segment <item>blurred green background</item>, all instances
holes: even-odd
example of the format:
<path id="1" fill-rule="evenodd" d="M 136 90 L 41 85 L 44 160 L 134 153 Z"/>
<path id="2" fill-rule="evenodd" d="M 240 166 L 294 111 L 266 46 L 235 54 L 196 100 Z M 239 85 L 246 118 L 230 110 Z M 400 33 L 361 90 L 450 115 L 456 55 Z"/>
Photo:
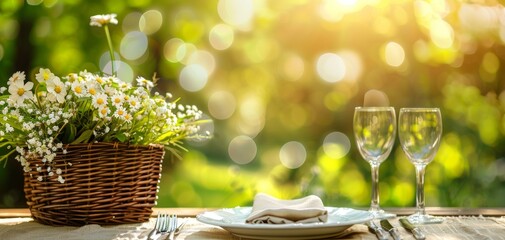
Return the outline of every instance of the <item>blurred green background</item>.
<path id="1" fill-rule="evenodd" d="M 0 5 L 0 82 L 3 87 L 14 71 L 23 71 L 32 76 L 39 67 L 48 67 L 59 75 L 85 70 L 99 73 L 108 62 L 107 44 L 102 28 L 89 27 L 89 16 L 117 12 L 119 24 L 110 27 L 116 55 L 122 61 L 118 75 L 127 82 L 139 76 L 151 77 L 155 71 L 161 79 L 156 91 L 170 92 L 184 103 L 198 105 L 213 122 L 203 127 L 215 136 L 210 140 L 188 143 L 189 150 L 181 161 L 168 159 L 164 163 L 158 203 L 159 207 L 228 207 L 250 205 L 256 192 L 265 192 L 281 198 L 293 198 L 316 193 L 328 206 L 368 207 L 370 202 L 370 167 L 358 153 L 352 131 L 353 107 L 362 105 L 364 93 L 372 88 L 384 91 L 397 111 L 402 107 L 440 107 L 443 113 L 444 131 L 442 143 L 436 158 L 426 169 L 426 206 L 463 207 L 505 207 L 505 7 L 499 1 L 485 0 L 474 2 L 451 0 L 412 1 L 344 0 L 113 0 L 1 0 Z M 380 200 L 383 207 L 415 206 L 415 168 L 406 158 L 397 141 L 391 155 L 380 167 Z M 0 170 L 0 207 L 25 207 L 20 165 L 12 158 Z"/>

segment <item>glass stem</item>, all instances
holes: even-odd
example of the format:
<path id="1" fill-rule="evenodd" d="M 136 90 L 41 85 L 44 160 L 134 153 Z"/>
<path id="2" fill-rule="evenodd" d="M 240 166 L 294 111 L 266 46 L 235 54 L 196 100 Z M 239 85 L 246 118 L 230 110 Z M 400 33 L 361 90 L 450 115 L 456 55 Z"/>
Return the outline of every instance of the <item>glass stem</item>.
<path id="1" fill-rule="evenodd" d="M 372 184 L 371 201 L 371 205 L 370 210 L 374 211 L 378 211 L 380 210 L 379 203 L 379 164 L 371 164 Z"/>
<path id="2" fill-rule="evenodd" d="M 104 25 L 104 29 L 106 36 L 108 44 L 111 61 L 111 67 L 112 71 L 111 74 L 114 75 L 116 74 L 114 65 L 115 65 L 114 51 L 112 45 L 112 43 L 108 27 L 108 25 Z"/>
<path id="3" fill-rule="evenodd" d="M 420 215 L 425 215 L 425 200 L 424 193 L 425 171 L 426 165 L 421 164 L 417 164 L 415 168 L 416 170 L 416 199 L 417 213 Z"/>

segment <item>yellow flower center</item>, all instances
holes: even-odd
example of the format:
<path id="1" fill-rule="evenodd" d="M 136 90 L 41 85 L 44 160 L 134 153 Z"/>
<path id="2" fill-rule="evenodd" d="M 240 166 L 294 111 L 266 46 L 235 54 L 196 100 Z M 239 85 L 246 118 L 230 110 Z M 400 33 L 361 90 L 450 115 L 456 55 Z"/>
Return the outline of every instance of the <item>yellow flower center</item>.
<path id="1" fill-rule="evenodd" d="M 91 95 L 95 95 L 96 93 L 96 89 L 92 88 L 91 89 L 90 87 L 89 92 Z"/>
<path id="2" fill-rule="evenodd" d="M 125 95 L 124 98 L 125 101 L 128 101 L 129 100 L 129 96 L 127 95 Z"/>
<path id="3" fill-rule="evenodd" d="M 74 90 L 75 92 L 79 94 L 82 93 L 82 88 L 80 86 L 76 86 Z"/>
<path id="4" fill-rule="evenodd" d="M 131 118 L 132 117 L 128 114 L 126 115 L 125 116 L 125 120 L 130 120 Z"/>
<path id="5" fill-rule="evenodd" d="M 99 77 L 98 78 L 97 76 L 96 81 L 101 84 L 103 83 L 103 79 Z"/>
<path id="6" fill-rule="evenodd" d="M 117 114 L 118 112 L 118 116 L 119 114 L 120 116 L 124 115 L 124 111 L 122 110 L 118 110 Z"/>
<path id="7" fill-rule="evenodd" d="M 104 103 L 104 99 L 102 98 L 98 98 L 97 100 L 97 104 L 102 105 Z"/>
<path id="8" fill-rule="evenodd" d="M 17 90 L 17 94 L 20 96 L 22 96 L 25 92 L 24 88 L 20 88 Z"/>
<path id="9" fill-rule="evenodd" d="M 44 72 L 43 75 L 43 79 L 47 81 L 49 78 L 49 74 L 46 72 Z"/>
<path id="10" fill-rule="evenodd" d="M 57 94 L 61 93 L 62 89 L 61 86 L 55 86 L 55 89 L 54 89 L 56 93 L 59 93 Z"/>
<path id="11" fill-rule="evenodd" d="M 136 101 L 131 101 L 130 104 L 132 106 L 136 106 L 137 105 Z"/>
<path id="12" fill-rule="evenodd" d="M 114 101 L 115 103 L 119 104 L 121 101 L 121 99 L 119 98 L 115 98 Z"/>
<path id="13" fill-rule="evenodd" d="M 102 115 L 106 115 L 107 113 L 107 109 L 106 108 L 102 108 L 104 109 L 100 109 L 102 110 L 100 111 Z"/>

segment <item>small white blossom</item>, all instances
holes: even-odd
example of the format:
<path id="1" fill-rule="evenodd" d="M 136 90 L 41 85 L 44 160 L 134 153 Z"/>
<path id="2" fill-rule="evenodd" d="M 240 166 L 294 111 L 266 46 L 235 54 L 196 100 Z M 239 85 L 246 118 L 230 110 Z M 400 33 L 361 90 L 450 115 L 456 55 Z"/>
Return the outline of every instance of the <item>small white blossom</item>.
<path id="1" fill-rule="evenodd" d="M 9 82 L 6 84 L 10 84 L 9 85 L 15 82 L 24 82 L 25 78 L 25 76 L 24 72 L 21 72 L 19 71 L 15 73 L 9 78 Z"/>
<path id="2" fill-rule="evenodd" d="M 55 76 L 49 69 L 45 68 L 40 68 L 39 71 L 39 73 L 35 75 L 37 81 L 41 82 L 40 83 L 48 81 L 48 80 L 53 78 Z"/>
<path id="3" fill-rule="evenodd" d="M 61 175 L 59 175 L 57 180 L 61 183 L 63 184 L 65 181 Z"/>
<path id="4" fill-rule="evenodd" d="M 48 97 L 49 100 L 52 101 L 56 100 L 57 102 L 62 103 L 65 101 L 65 97 L 67 93 L 65 84 L 61 81 L 59 77 L 54 77 L 48 80 L 47 81 L 47 90 L 49 94 Z"/>
<path id="5" fill-rule="evenodd" d="M 94 95 L 92 98 L 92 103 L 95 108 L 98 109 L 108 106 L 107 105 L 108 98 L 106 94 L 100 93 L 101 94 Z"/>
<path id="6" fill-rule="evenodd" d="M 114 106 L 118 107 L 122 106 L 124 97 L 123 94 L 119 93 L 116 93 L 115 95 L 111 97 L 111 101 Z"/>
<path id="7" fill-rule="evenodd" d="M 116 18 L 117 15 L 115 14 L 106 14 L 102 15 L 95 15 L 90 17 L 90 26 L 96 26 L 101 27 L 108 24 L 118 24 L 118 20 Z"/>
<path id="8" fill-rule="evenodd" d="M 154 83 L 152 81 L 148 80 L 143 77 L 137 77 L 136 82 L 137 80 L 137 85 L 141 87 L 144 87 L 149 90 L 153 88 L 154 87 Z"/>
<path id="9" fill-rule="evenodd" d="M 25 99 L 29 99 L 33 97 L 33 92 L 32 94 L 31 90 L 33 87 L 33 83 L 31 82 L 27 82 L 26 84 L 22 81 L 14 81 L 16 82 L 12 82 L 9 86 L 9 91 L 10 95 L 9 100 L 11 100 L 17 104 L 18 105 L 22 105 Z"/>

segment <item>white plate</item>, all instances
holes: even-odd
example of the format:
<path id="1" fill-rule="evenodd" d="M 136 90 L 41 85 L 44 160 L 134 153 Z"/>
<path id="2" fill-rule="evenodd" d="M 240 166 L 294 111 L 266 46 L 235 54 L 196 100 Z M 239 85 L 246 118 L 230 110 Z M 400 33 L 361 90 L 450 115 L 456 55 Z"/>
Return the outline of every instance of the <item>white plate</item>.
<path id="1" fill-rule="evenodd" d="M 251 212 L 252 207 L 237 207 L 235 208 L 229 208 L 206 212 L 197 215 L 197 220 L 204 223 L 218 226 L 228 231 L 234 235 L 240 237 L 258 239 L 316 239 L 346 235 L 345 230 L 355 224 L 363 223 L 372 220 L 373 216 L 369 212 L 365 211 L 348 208 L 325 207 L 328 211 L 328 221 L 324 223 L 270 224 L 252 224 L 244 222 Z"/>

